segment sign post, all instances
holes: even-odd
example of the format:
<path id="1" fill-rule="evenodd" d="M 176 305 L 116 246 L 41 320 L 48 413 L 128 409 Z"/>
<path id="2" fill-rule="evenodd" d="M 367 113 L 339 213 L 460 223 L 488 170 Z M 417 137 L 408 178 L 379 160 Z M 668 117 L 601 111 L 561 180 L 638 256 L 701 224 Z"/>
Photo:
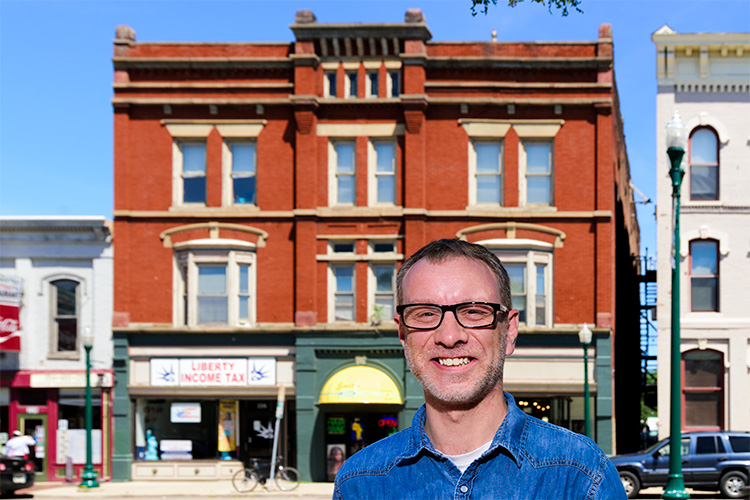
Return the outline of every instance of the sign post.
<path id="1" fill-rule="evenodd" d="M 284 418 L 285 392 L 286 388 L 283 384 L 279 386 L 276 411 L 275 416 L 276 420 L 275 425 L 271 463 L 270 475 L 269 490 L 273 490 L 273 483 L 275 475 L 275 466 L 276 462 L 280 427 L 280 421 Z"/>

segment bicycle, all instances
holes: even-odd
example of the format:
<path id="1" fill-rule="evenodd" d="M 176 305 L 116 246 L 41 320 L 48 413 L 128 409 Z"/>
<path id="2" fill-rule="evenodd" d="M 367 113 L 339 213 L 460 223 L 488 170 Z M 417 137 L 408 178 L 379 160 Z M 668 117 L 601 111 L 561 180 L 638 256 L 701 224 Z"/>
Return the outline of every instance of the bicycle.
<path id="1" fill-rule="evenodd" d="M 251 458 L 252 466 L 244 468 L 238 471 L 233 475 L 232 482 L 233 486 L 237 492 L 244 493 L 252 491 L 258 483 L 265 485 L 270 476 L 270 460 L 262 461 L 256 458 Z M 282 457 L 277 457 L 275 468 L 274 480 L 278 488 L 283 491 L 292 491 L 300 485 L 299 472 L 294 468 L 285 466 L 281 464 Z"/>

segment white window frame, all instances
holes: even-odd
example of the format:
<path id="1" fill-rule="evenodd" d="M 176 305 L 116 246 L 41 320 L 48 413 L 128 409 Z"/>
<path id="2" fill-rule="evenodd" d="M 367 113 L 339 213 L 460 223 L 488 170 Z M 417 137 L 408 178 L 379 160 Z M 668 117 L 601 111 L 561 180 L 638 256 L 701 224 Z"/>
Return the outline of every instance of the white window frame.
<path id="1" fill-rule="evenodd" d="M 355 323 L 357 319 L 357 279 L 356 262 L 353 260 L 348 262 L 342 261 L 331 262 L 328 267 L 328 323 Z M 353 320 L 340 320 L 336 319 L 336 296 L 340 293 L 352 294 L 353 314 Z M 352 268 L 352 292 L 338 292 L 335 272 L 337 268 Z"/>
<path id="2" fill-rule="evenodd" d="M 329 206 L 344 206 L 349 207 L 357 205 L 357 144 L 355 139 L 331 138 L 329 142 Z M 338 174 L 338 157 L 337 144 L 351 144 L 354 150 L 353 163 L 353 173 L 349 174 Z M 338 175 L 350 175 L 353 177 L 354 195 L 354 199 L 350 202 L 340 203 L 338 200 Z"/>
<path id="3" fill-rule="evenodd" d="M 173 142 L 173 171 L 174 175 L 173 190 L 173 205 L 178 206 L 206 206 L 207 192 L 207 165 L 208 159 L 206 139 L 184 138 L 176 138 Z M 203 202 L 188 202 L 184 201 L 184 183 L 186 176 L 184 170 L 182 146 L 188 144 L 200 144 L 206 149 L 206 165 L 204 165 L 203 177 L 206 179 L 206 191 Z M 200 175 L 188 175 L 187 177 L 200 177 Z"/>
<path id="4" fill-rule="evenodd" d="M 65 275 L 51 277 L 46 281 L 49 288 L 49 342 L 48 357 L 52 359 L 79 359 L 82 333 L 82 313 L 81 308 L 83 304 L 81 297 L 83 290 L 83 281 L 77 277 Z M 76 344 L 75 349 L 68 351 L 64 351 L 58 350 L 59 331 L 57 327 L 56 317 L 58 319 L 57 308 L 57 288 L 55 282 L 68 281 L 76 284 L 75 298 L 76 316 Z"/>
<path id="5" fill-rule="evenodd" d="M 358 97 L 358 86 L 359 74 L 358 70 L 346 70 L 345 87 L 345 98 L 349 99 L 353 99 Z M 355 86 L 352 89 L 352 84 Z"/>
<path id="6" fill-rule="evenodd" d="M 372 138 L 368 143 L 368 206 L 395 206 L 397 198 L 398 178 L 396 174 L 397 168 L 397 143 L 394 136 L 391 138 Z M 393 147 L 392 166 L 392 172 L 386 173 L 377 171 L 377 163 L 378 159 L 376 146 L 380 144 L 389 144 Z M 378 202 L 378 177 L 391 176 L 393 184 L 393 200 L 386 202 Z"/>
<path id="7" fill-rule="evenodd" d="M 251 207 L 257 207 L 258 203 L 258 185 L 257 181 L 258 167 L 258 147 L 257 140 L 253 139 L 230 139 L 224 141 L 222 145 L 222 206 L 228 206 Z M 253 145 L 255 148 L 255 158 L 254 171 L 252 174 L 242 173 L 235 174 L 233 170 L 233 161 L 232 146 L 236 144 L 242 144 Z M 234 203 L 234 181 L 235 177 L 255 177 L 255 203 Z"/>
<path id="8" fill-rule="evenodd" d="M 203 241 L 191 242 L 193 246 L 185 245 L 175 245 L 174 273 L 173 298 L 173 323 L 177 326 L 199 327 L 224 326 L 253 326 L 257 321 L 257 270 L 254 246 L 245 242 L 239 242 L 243 248 L 239 249 L 222 248 L 216 245 L 216 240 L 212 240 L 214 244 L 213 248 L 201 248 Z M 226 265 L 227 293 L 228 301 L 227 324 L 198 324 L 198 264 L 219 265 Z M 239 319 L 239 264 L 248 264 L 248 294 L 250 298 L 247 319 Z M 187 294 L 187 311 L 185 311 L 185 298 Z"/>
<path id="9" fill-rule="evenodd" d="M 536 206 L 551 207 L 555 206 L 554 192 L 555 188 L 555 180 L 554 152 L 555 148 L 554 139 L 546 138 L 530 138 L 519 141 L 519 191 L 520 189 L 519 204 L 522 206 Z M 526 144 L 549 144 L 549 175 L 528 174 L 527 169 L 527 159 Z M 548 203 L 529 203 L 527 199 L 528 193 L 528 176 L 539 177 L 549 177 L 549 182 L 550 190 Z"/>
<path id="10" fill-rule="evenodd" d="M 396 240 L 370 240 L 368 243 L 368 257 L 370 260 L 368 267 L 368 300 L 367 307 L 369 320 L 372 322 L 374 318 L 376 301 L 378 294 L 375 267 L 382 266 L 390 266 L 392 269 L 392 313 L 395 314 L 396 298 L 396 285 L 397 263 L 400 257 L 396 251 Z M 388 251 L 375 251 L 375 245 L 387 245 L 390 247 Z M 393 315 L 381 318 L 381 321 L 393 322 Z"/>
<path id="11" fill-rule="evenodd" d="M 331 98 L 337 98 L 337 69 L 326 69 L 324 72 L 324 97 Z M 331 76 L 334 80 L 334 92 L 331 92 Z"/>
<path id="12" fill-rule="evenodd" d="M 390 98 L 398 97 L 401 95 L 403 86 L 402 77 L 402 73 L 400 69 L 388 69 L 387 74 L 387 97 Z M 393 89 L 394 83 L 394 75 L 397 79 L 397 89 L 398 93 L 394 95 Z"/>
<path id="13" fill-rule="evenodd" d="M 504 155 L 504 139 L 501 137 L 492 139 L 484 138 L 473 138 L 470 140 L 469 155 L 469 200 L 470 206 L 504 206 L 504 184 L 505 180 Z M 477 155 L 476 148 L 477 144 L 497 144 L 499 151 L 499 172 L 496 174 L 479 174 L 477 167 Z M 478 194 L 478 177 L 480 176 L 491 175 L 497 175 L 500 187 L 499 194 L 499 200 L 496 202 L 479 202 L 477 198 Z"/>
<path id="14" fill-rule="evenodd" d="M 365 97 L 373 99 L 379 97 L 379 86 L 380 74 L 379 69 L 369 69 L 366 71 L 365 88 Z M 373 89 L 372 80 L 374 74 L 378 80 L 376 88 Z"/>
<path id="15" fill-rule="evenodd" d="M 541 328 L 553 326 L 554 313 L 553 309 L 554 303 L 553 291 L 554 287 L 554 264 L 553 245 L 548 243 L 534 240 L 515 239 L 513 240 L 494 240 L 490 242 L 479 243 L 489 247 L 496 254 L 503 264 L 525 264 L 526 296 L 526 321 L 521 323 L 528 328 Z M 536 265 L 545 265 L 544 272 L 545 317 L 541 324 L 537 324 L 536 311 L 536 298 L 537 294 Z"/>

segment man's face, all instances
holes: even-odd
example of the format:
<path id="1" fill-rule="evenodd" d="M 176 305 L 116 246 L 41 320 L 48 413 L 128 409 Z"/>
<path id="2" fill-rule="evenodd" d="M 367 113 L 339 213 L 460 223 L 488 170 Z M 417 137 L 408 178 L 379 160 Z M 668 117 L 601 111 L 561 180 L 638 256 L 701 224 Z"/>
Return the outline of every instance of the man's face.
<path id="1" fill-rule="evenodd" d="M 410 330 L 403 325 L 398 315 L 394 318 L 399 327 L 399 335 L 410 369 L 424 388 L 426 399 L 430 404 L 457 408 L 475 405 L 494 389 L 501 386 L 505 356 L 513 353 L 517 334 L 517 312 L 511 311 L 507 325 L 500 322 L 493 328 L 467 329 L 460 326 L 452 312 L 446 312 L 441 325 L 433 330 Z M 418 303 L 428 303 L 446 305 L 472 301 L 501 303 L 497 280 L 488 266 L 479 261 L 462 257 L 457 257 L 441 263 L 433 263 L 425 259 L 418 262 L 407 272 L 402 284 L 403 304 Z"/>

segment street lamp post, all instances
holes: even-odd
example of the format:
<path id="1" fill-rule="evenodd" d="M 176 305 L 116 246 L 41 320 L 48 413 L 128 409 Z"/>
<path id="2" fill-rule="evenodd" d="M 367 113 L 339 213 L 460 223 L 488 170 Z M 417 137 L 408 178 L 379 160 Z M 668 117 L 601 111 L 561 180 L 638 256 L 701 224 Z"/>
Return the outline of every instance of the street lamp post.
<path id="1" fill-rule="evenodd" d="M 681 184 L 685 172 L 681 166 L 687 143 L 687 127 L 676 111 L 673 117 L 666 127 L 667 154 L 670 160 L 670 168 L 669 173 L 672 185 L 673 215 L 672 282 L 670 381 L 670 452 L 668 481 L 662 497 L 673 499 L 685 499 L 690 497 L 685 489 L 682 471 L 681 456 L 681 366 L 680 299 L 680 196 Z"/>
<path id="2" fill-rule="evenodd" d="M 99 483 L 96 481 L 97 475 L 93 467 L 92 460 L 92 396 L 90 379 L 91 365 L 90 352 L 93 346 L 93 338 L 90 334 L 90 329 L 86 327 L 86 333 L 83 339 L 83 343 L 86 354 L 86 390 L 85 394 L 86 398 L 85 414 L 86 434 L 86 464 L 82 474 L 82 481 L 80 485 L 81 488 L 94 488 L 99 487 Z"/>
<path id="3" fill-rule="evenodd" d="M 579 332 L 579 340 L 583 347 L 584 353 L 584 417 L 585 435 L 591 439 L 590 398 L 590 393 L 588 371 L 588 349 L 592 339 L 592 332 L 585 322 L 583 327 Z"/>

